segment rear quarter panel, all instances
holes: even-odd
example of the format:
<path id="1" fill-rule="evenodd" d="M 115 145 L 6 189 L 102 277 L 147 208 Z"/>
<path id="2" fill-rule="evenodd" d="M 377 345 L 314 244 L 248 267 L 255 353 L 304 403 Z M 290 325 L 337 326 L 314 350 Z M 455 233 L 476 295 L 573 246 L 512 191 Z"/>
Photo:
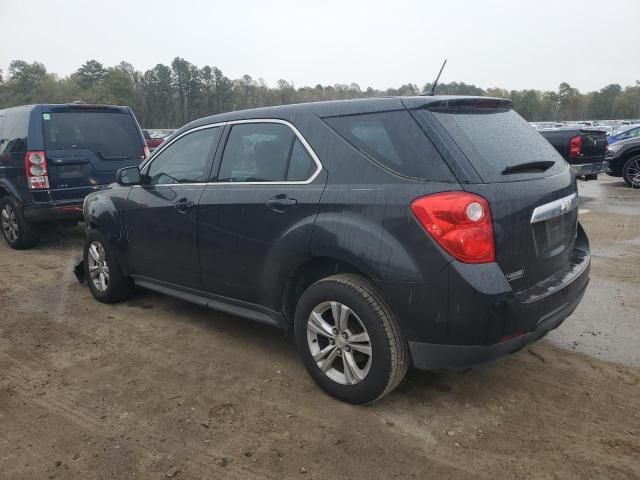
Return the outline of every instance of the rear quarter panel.
<path id="1" fill-rule="evenodd" d="M 335 258 L 351 264 L 375 280 L 406 282 L 422 282 L 430 280 L 450 261 L 449 257 L 440 249 L 419 224 L 410 210 L 410 204 L 416 198 L 436 192 L 462 190 L 458 183 L 428 182 L 410 179 L 393 173 L 375 164 L 335 133 L 318 118 L 314 128 L 316 134 L 308 138 L 324 139 L 313 146 L 328 173 L 328 181 L 322 197 L 311 241 L 310 256 L 323 256 Z"/>

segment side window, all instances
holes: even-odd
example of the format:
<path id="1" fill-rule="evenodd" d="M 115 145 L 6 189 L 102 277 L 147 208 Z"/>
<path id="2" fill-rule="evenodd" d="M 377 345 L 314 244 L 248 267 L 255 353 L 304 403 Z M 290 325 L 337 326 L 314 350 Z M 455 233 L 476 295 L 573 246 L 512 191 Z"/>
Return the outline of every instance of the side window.
<path id="1" fill-rule="evenodd" d="M 0 111 L 0 139 L 3 139 L 2 133 L 6 111 Z"/>
<path id="2" fill-rule="evenodd" d="M 198 183 L 207 181 L 208 172 L 204 172 L 212 149 L 218 143 L 221 133 L 221 127 L 216 127 L 196 131 L 183 136 L 169 146 L 153 159 L 146 173 L 150 179 L 149 185 L 165 184 Z"/>
<path id="3" fill-rule="evenodd" d="M 326 123 L 355 148 L 386 168 L 403 176 L 433 181 L 452 181 L 451 173 L 444 161 L 429 139 L 408 111 L 389 111 L 382 112 L 323 118 Z"/>
<path id="4" fill-rule="evenodd" d="M 293 131 L 286 125 L 275 123 L 248 123 L 234 125 L 229 135 L 224 152 L 218 177 L 218 182 L 263 182 L 298 181 L 308 179 L 316 165 Z"/>
<path id="5" fill-rule="evenodd" d="M 303 181 L 309 178 L 316 168 L 316 165 L 311 157 L 298 138 L 296 139 L 292 150 L 286 181 Z"/>
<path id="6" fill-rule="evenodd" d="M 5 141 L 0 146 L 0 153 L 6 153 L 21 154 L 26 152 L 27 148 L 27 138 L 29 115 L 31 111 L 31 107 L 12 108 L 5 112 L 4 123 L 2 137 Z"/>

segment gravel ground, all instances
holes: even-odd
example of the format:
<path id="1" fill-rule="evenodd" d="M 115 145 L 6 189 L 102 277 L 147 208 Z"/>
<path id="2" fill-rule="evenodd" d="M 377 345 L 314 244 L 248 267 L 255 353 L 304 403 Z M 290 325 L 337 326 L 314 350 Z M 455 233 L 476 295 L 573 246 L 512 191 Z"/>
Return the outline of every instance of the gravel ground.
<path id="1" fill-rule="evenodd" d="M 603 178 L 597 182 L 581 183 L 581 220 L 590 238 L 593 252 L 592 282 L 581 306 L 559 329 L 535 345 L 499 363 L 465 372 L 410 372 L 404 385 L 375 405 L 355 407 L 338 402 L 320 392 L 303 369 L 291 339 L 280 331 L 142 290 L 132 300 L 115 306 L 99 305 L 74 278 L 72 269 L 79 256 L 82 240 L 80 228 L 50 231 L 36 250 L 16 253 L 0 242 L 0 479 L 164 479 L 274 479 L 287 478 L 330 479 L 419 478 L 530 479 L 640 478 L 640 221 L 640 192 L 628 189 L 617 179 Z"/>

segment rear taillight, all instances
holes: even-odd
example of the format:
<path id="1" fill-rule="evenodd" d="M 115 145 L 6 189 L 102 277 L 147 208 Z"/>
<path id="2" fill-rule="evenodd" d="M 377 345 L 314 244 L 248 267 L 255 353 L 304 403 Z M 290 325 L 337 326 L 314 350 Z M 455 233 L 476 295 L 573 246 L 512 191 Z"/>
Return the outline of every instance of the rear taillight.
<path id="1" fill-rule="evenodd" d="M 570 138 L 569 155 L 571 158 L 579 157 L 581 148 L 581 136 L 577 135 Z"/>
<path id="2" fill-rule="evenodd" d="M 44 151 L 28 151 L 25 155 L 25 173 L 27 180 L 29 189 L 46 189 L 50 188 L 47 167 L 46 156 Z"/>
<path id="3" fill-rule="evenodd" d="M 422 226 L 443 249 L 457 260 L 467 263 L 487 263 L 495 261 L 495 249 L 491 215 L 488 202 L 483 198 L 474 194 L 463 192 L 445 192 L 418 198 L 411 203 L 411 210 Z"/>
<path id="4" fill-rule="evenodd" d="M 148 158 L 150 154 L 150 150 L 148 146 L 145 141 L 145 143 L 143 149 L 143 155 L 142 159 L 144 159 Z"/>

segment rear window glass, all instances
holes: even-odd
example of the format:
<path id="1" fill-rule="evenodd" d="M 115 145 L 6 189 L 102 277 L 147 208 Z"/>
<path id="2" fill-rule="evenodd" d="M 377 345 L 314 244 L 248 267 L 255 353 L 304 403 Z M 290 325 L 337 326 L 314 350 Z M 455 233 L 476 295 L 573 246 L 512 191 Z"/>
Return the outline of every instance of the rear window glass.
<path id="1" fill-rule="evenodd" d="M 42 113 L 45 145 L 47 150 L 77 149 L 88 149 L 107 159 L 141 158 L 144 154 L 141 140 L 133 119 L 131 115 L 123 113 L 99 112 L 63 112 L 59 113 Z"/>
<path id="2" fill-rule="evenodd" d="M 403 176 L 434 181 L 452 181 L 452 174 L 433 145 L 418 125 L 407 111 L 398 111 L 384 112 L 325 118 L 324 121 L 352 145 L 370 158 L 392 171 Z"/>
<path id="3" fill-rule="evenodd" d="M 446 130 L 485 181 L 510 181 L 523 176 L 549 176 L 565 169 L 567 165 L 551 144 L 526 122 L 522 117 L 512 110 L 498 109 L 485 109 L 444 112 L 421 109 L 414 112 L 419 121 L 430 121 L 434 117 Z M 545 172 L 530 172 L 508 175 L 501 174 L 506 167 L 536 161 L 555 161 L 555 165 Z"/>

